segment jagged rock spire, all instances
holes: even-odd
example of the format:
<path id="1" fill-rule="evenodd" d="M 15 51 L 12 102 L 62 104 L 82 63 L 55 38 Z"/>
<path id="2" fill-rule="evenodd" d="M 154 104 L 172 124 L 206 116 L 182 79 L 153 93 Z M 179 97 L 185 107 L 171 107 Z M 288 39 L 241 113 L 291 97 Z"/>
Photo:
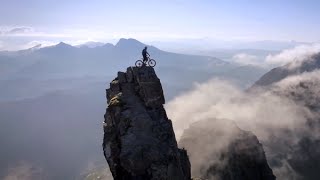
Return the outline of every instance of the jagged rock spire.
<path id="1" fill-rule="evenodd" d="M 171 120 L 169 120 L 163 107 L 165 101 L 162 88 L 160 81 L 152 67 L 144 67 L 140 68 L 134 67 L 129 67 L 126 72 L 118 72 L 118 76 L 110 84 L 110 88 L 106 90 L 107 100 L 108 106 L 105 113 L 103 149 L 105 157 L 115 180 L 147 180 L 151 179 L 164 180 L 191 180 L 190 169 L 190 163 L 187 154 L 185 150 L 178 149 L 173 129 Z"/>

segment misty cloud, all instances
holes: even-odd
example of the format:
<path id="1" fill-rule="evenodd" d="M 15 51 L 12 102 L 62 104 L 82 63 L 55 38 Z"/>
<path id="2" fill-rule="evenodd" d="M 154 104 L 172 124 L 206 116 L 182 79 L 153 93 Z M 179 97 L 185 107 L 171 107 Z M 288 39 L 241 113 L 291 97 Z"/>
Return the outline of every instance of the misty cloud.
<path id="1" fill-rule="evenodd" d="M 52 46 L 57 44 L 60 42 L 51 41 L 41 40 L 37 40 L 29 41 L 25 40 L 26 41 L 11 41 L 1 42 L 0 40 L 0 51 L 12 51 L 23 50 L 35 47 L 36 46 L 39 48 L 47 47 L 48 46 Z"/>
<path id="2" fill-rule="evenodd" d="M 245 65 L 260 65 L 262 64 L 259 60 L 257 56 L 248 54 L 246 53 L 241 53 L 234 55 L 232 58 L 234 62 Z"/>
<path id="3" fill-rule="evenodd" d="M 304 112 L 304 108 L 299 107 L 293 102 L 289 100 L 273 94 L 270 92 L 262 92 L 253 96 L 244 92 L 228 82 L 216 79 L 214 79 L 206 83 L 195 85 L 194 90 L 186 93 L 176 98 L 167 104 L 166 108 L 168 112 L 168 116 L 173 120 L 173 123 L 178 140 L 184 129 L 188 128 L 191 123 L 201 120 L 212 119 L 210 118 L 227 119 L 233 120 L 241 128 L 252 131 L 257 135 L 261 137 L 268 138 L 268 128 L 288 128 L 293 129 L 300 126 L 305 121 Z"/>
<path id="4" fill-rule="evenodd" d="M 23 26 L 19 27 L 0 27 L 0 34 L 3 35 L 11 35 L 24 34 L 34 32 L 34 29 L 32 27 L 28 27 Z"/>
<path id="5" fill-rule="evenodd" d="M 300 65 L 303 60 L 310 59 L 313 54 L 320 52 L 320 44 L 316 43 L 312 44 L 304 45 L 299 45 L 289 49 L 285 49 L 280 52 L 281 53 L 267 55 L 264 57 L 259 57 L 255 55 L 248 53 L 241 53 L 235 54 L 232 58 L 233 61 L 237 63 L 247 65 L 247 64 L 252 65 L 264 67 L 273 67 L 282 66 L 286 64 L 290 64 L 287 68 L 294 68 Z"/>
<path id="6" fill-rule="evenodd" d="M 311 139 L 320 137 L 320 134 L 318 130 L 310 131 L 306 124 L 308 120 L 314 118 L 315 114 L 302 104 L 297 103 L 283 95 L 290 92 L 290 88 L 293 88 L 301 82 L 306 80 L 314 82 L 313 95 L 306 100 L 312 102 L 314 98 L 320 94 L 318 89 L 320 84 L 320 71 L 302 74 L 301 76 L 294 76 L 277 83 L 268 91 L 259 91 L 252 94 L 247 93 L 240 90 L 235 86 L 228 82 L 214 79 L 202 84 L 196 84 L 193 90 L 179 96 L 169 102 L 166 106 L 168 116 L 172 121 L 178 141 L 184 130 L 188 128 L 193 123 L 199 121 L 225 119 L 222 121 L 229 121 L 233 122 L 242 129 L 253 132 L 265 146 L 266 155 L 268 160 L 272 159 L 277 153 L 284 153 L 287 157 L 282 160 L 278 166 L 273 168 L 275 174 L 283 179 L 289 179 L 296 176 L 286 159 L 290 157 L 289 148 L 296 145 L 303 136 L 311 137 Z M 287 142 L 279 145 L 279 150 L 272 149 L 270 146 L 271 141 Z M 219 143 L 228 142 L 229 140 L 221 138 Z M 227 134 L 233 133 L 227 130 L 224 132 Z M 210 148 L 202 147 L 200 149 L 208 149 Z M 210 122 L 206 124 L 210 127 Z M 218 123 L 212 123 L 216 126 Z M 219 129 L 220 127 L 215 127 L 215 129 Z"/>
<path id="7" fill-rule="evenodd" d="M 8 174 L 4 176 L 4 180 L 28 180 L 41 179 L 45 179 L 45 176 L 42 169 L 31 164 L 27 162 L 23 161 L 21 161 L 14 167 L 9 168 L 8 170 Z"/>
<path id="8" fill-rule="evenodd" d="M 19 28 L 14 28 L 8 31 L 9 34 L 15 34 L 24 33 L 28 33 L 33 31 L 33 28 L 29 27 L 17 27 Z"/>
<path id="9" fill-rule="evenodd" d="M 267 56 L 265 61 L 267 64 L 280 66 L 292 62 L 298 62 L 294 65 L 299 65 L 299 61 L 300 62 L 305 59 L 306 59 L 316 53 L 320 52 L 320 44 L 314 43 L 316 44 L 306 45 L 300 45 L 293 48 L 284 50 L 280 53 L 275 55 L 269 55 Z"/>
<path id="10" fill-rule="evenodd" d="M 39 40 L 41 41 L 32 41 L 27 43 L 23 45 L 22 45 L 21 49 L 26 49 L 31 48 L 36 46 L 40 46 L 41 48 L 49 46 L 52 46 L 57 44 L 56 42 L 48 41 L 43 41 Z"/>

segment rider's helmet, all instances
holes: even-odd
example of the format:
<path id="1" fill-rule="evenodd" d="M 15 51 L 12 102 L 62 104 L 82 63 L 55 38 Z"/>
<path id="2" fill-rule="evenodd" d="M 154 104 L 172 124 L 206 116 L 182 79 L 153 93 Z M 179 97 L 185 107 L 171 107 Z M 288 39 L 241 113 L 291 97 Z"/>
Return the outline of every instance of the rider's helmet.
<path id="1" fill-rule="evenodd" d="M 146 45 L 144 49 L 147 49 L 147 47 Z"/>

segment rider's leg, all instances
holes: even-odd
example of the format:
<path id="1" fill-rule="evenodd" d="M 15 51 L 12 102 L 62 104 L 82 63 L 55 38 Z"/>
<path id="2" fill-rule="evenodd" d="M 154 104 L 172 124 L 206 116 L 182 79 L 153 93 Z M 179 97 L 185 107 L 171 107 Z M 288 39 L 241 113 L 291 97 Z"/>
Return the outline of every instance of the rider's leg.
<path id="1" fill-rule="evenodd" d="M 144 55 L 143 60 L 144 66 L 147 62 L 147 57 L 145 56 Z"/>

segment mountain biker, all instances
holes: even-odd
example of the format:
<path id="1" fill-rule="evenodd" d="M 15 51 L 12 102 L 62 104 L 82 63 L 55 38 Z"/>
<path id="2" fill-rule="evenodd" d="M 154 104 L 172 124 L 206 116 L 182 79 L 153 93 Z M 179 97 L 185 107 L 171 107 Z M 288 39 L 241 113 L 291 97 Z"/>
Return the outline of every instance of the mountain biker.
<path id="1" fill-rule="evenodd" d="M 150 55 L 147 51 L 147 46 L 144 46 L 146 47 L 142 50 L 143 62 L 145 65 L 148 60 L 147 54 L 149 57 Z"/>

